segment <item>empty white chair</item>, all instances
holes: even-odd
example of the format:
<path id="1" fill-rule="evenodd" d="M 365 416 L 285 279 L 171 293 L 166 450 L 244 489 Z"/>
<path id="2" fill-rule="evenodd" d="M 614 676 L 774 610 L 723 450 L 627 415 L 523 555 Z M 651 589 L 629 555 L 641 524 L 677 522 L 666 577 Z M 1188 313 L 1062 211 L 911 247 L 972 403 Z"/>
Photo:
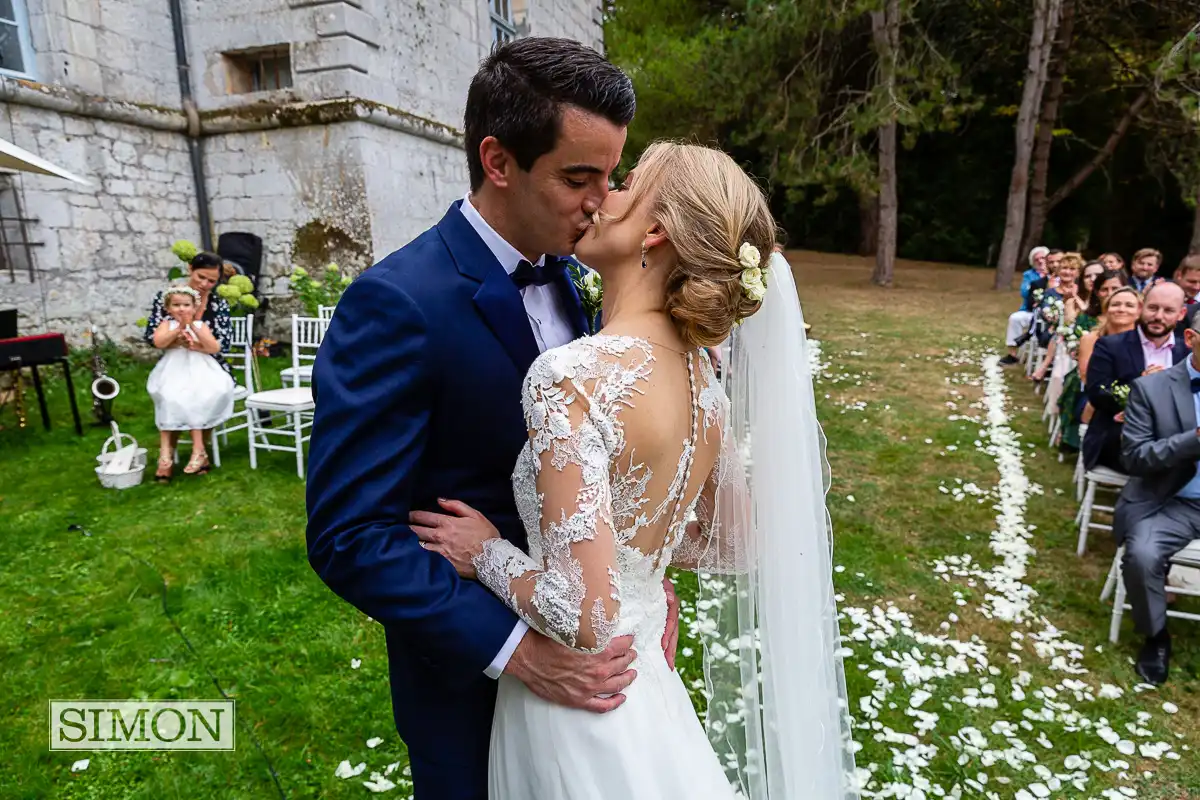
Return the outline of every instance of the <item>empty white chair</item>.
<path id="1" fill-rule="evenodd" d="M 259 392 L 250 395 L 244 402 L 248 413 L 248 425 L 251 469 L 257 469 L 257 451 L 261 450 L 295 452 L 297 474 L 302 480 L 305 476 L 303 446 L 311 437 L 312 413 L 315 408 L 311 387 L 291 387 Z"/>
<path id="2" fill-rule="evenodd" d="M 1082 503 L 1084 497 L 1085 487 L 1085 475 L 1086 471 L 1084 463 L 1084 458 L 1082 448 L 1082 444 L 1087 432 L 1088 426 L 1085 422 L 1079 425 L 1079 431 L 1078 436 L 1081 448 L 1078 454 L 1073 479 L 1076 485 L 1077 493 L 1077 502 Z"/>
<path id="3" fill-rule="evenodd" d="M 230 343 L 231 347 L 226 359 L 233 372 L 235 381 L 234 404 L 234 414 L 215 429 L 212 436 L 212 446 L 215 466 L 220 466 L 219 437 L 228 443 L 228 434 L 249 428 L 250 411 L 245 407 L 244 402 L 256 389 L 253 356 L 253 316 L 233 317 Z M 242 405 L 239 411 L 238 404 Z"/>
<path id="4" fill-rule="evenodd" d="M 1095 501 L 1096 491 L 1103 490 L 1118 494 L 1128 481 L 1128 476 L 1106 467 L 1098 466 L 1084 473 L 1085 488 L 1082 504 L 1076 518 L 1079 525 L 1079 532 L 1077 548 L 1077 555 L 1082 556 L 1086 550 L 1087 538 L 1091 529 L 1111 531 L 1112 526 L 1092 521 L 1093 513 L 1098 511 L 1112 515 L 1116 506 L 1097 505 Z"/>
<path id="5" fill-rule="evenodd" d="M 332 319 L 336 306 L 332 306 L 318 305 L 318 318 L 326 321 L 327 322 Z"/>
<path id="6" fill-rule="evenodd" d="M 1131 608 L 1126 602 L 1126 590 L 1123 579 L 1122 566 L 1124 546 L 1117 551 L 1100 597 L 1101 602 L 1105 602 L 1115 588 L 1109 636 L 1110 643 L 1118 643 L 1121 621 L 1125 610 Z M 1200 569 L 1200 539 L 1192 542 L 1169 560 L 1170 566 L 1180 566 Z M 1170 594 L 1200 597 L 1200 590 L 1170 584 L 1167 588 Z M 1200 622 L 1200 614 L 1169 609 L 1166 616 Z"/>
<path id="7" fill-rule="evenodd" d="M 330 320 L 317 317 L 304 317 L 292 315 L 292 366 L 281 371 L 280 376 L 284 383 L 296 387 L 311 383 L 312 368 L 320 345 Z"/>

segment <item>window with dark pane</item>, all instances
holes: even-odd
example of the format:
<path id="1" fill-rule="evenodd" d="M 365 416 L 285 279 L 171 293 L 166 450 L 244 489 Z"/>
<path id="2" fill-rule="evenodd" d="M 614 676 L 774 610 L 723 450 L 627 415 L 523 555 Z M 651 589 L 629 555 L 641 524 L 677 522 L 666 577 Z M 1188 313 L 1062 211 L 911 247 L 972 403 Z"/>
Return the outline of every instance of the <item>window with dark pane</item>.
<path id="1" fill-rule="evenodd" d="M 22 30 L 23 16 L 18 13 L 21 9 L 14 5 L 14 0 L 0 0 L 0 70 L 18 73 L 26 73 L 26 57 L 24 51 L 22 39 Z"/>
<path id="2" fill-rule="evenodd" d="M 235 94 L 270 91 L 292 88 L 293 82 L 290 48 L 286 45 L 270 47 L 224 54 L 228 93 Z"/>
<path id="3" fill-rule="evenodd" d="M 32 282 L 36 277 L 32 247 L 42 246 L 40 242 L 30 241 L 30 226 L 36 223 L 36 219 L 26 218 L 22 211 L 18 185 L 12 174 L 0 173 L 0 275 L 6 275 L 10 282 L 27 279 Z"/>

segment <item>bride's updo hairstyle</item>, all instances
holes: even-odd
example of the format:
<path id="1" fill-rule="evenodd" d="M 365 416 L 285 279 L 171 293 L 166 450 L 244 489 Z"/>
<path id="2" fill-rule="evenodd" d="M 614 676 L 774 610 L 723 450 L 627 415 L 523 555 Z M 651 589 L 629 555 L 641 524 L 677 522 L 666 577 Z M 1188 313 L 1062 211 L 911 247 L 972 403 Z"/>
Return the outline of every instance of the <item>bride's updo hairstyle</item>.
<path id="1" fill-rule="evenodd" d="M 761 296 L 743 286 L 744 262 L 738 258 L 746 243 L 757 249 L 764 280 L 771 280 L 766 271 L 776 240 L 777 230 L 762 189 L 725 153 L 705 146 L 658 141 L 647 148 L 639 160 L 632 206 L 647 198 L 653 202 L 652 216 L 663 226 L 678 257 L 669 269 L 666 285 L 666 308 L 685 340 L 696 346 L 715 346 L 727 339 L 736 323 L 754 314 L 761 307 Z"/>

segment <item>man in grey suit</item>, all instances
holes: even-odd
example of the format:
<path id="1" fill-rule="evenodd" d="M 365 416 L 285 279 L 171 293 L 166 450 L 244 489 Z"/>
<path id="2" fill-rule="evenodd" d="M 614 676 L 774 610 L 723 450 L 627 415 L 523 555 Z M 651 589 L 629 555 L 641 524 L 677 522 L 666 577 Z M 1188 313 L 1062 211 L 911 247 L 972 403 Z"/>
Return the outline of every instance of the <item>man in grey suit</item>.
<path id="1" fill-rule="evenodd" d="M 1122 457 L 1130 478 L 1115 507 L 1113 531 L 1118 544 L 1124 544 L 1123 573 L 1135 626 L 1146 638 L 1135 665 L 1138 675 L 1152 684 L 1163 684 L 1167 678 L 1172 645 L 1167 627 L 1165 582 L 1169 558 L 1200 536 L 1200 476 L 1196 470 L 1200 454 L 1200 366 L 1195 347 L 1200 343 L 1200 316 L 1183 334 L 1192 354 L 1174 366 L 1134 381 L 1126 405 L 1122 445 Z"/>

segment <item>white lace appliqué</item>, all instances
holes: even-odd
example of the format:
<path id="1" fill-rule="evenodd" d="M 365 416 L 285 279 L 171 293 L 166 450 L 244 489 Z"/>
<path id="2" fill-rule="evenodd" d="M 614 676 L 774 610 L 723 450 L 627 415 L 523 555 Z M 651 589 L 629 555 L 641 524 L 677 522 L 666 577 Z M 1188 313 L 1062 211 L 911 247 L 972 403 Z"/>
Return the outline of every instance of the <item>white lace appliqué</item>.
<path id="1" fill-rule="evenodd" d="M 621 415 L 647 387 L 655 360 L 650 342 L 625 337 L 595 336 L 544 353 L 534 364 L 525 380 L 523 401 L 529 438 L 512 475 L 517 506 L 528 535 L 529 554 L 504 539 L 489 540 L 473 562 L 480 581 L 509 604 L 532 628 L 572 648 L 592 652 L 602 651 L 618 631 L 656 617 L 663 600 L 661 581 L 675 544 L 689 538 L 685 521 L 691 504 L 684 497 L 695 454 L 699 420 L 712 421 L 725 397 L 710 370 L 702 370 L 702 389 L 693 391 L 691 437 L 681 443 L 679 465 L 664 497 L 647 497 L 652 471 L 638 459 L 634 447 L 627 448 Z M 655 552 L 643 553 L 630 544 L 640 530 L 658 523 L 668 524 L 667 535 Z M 693 364 L 704 359 L 687 355 L 691 384 L 696 385 Z"/>

